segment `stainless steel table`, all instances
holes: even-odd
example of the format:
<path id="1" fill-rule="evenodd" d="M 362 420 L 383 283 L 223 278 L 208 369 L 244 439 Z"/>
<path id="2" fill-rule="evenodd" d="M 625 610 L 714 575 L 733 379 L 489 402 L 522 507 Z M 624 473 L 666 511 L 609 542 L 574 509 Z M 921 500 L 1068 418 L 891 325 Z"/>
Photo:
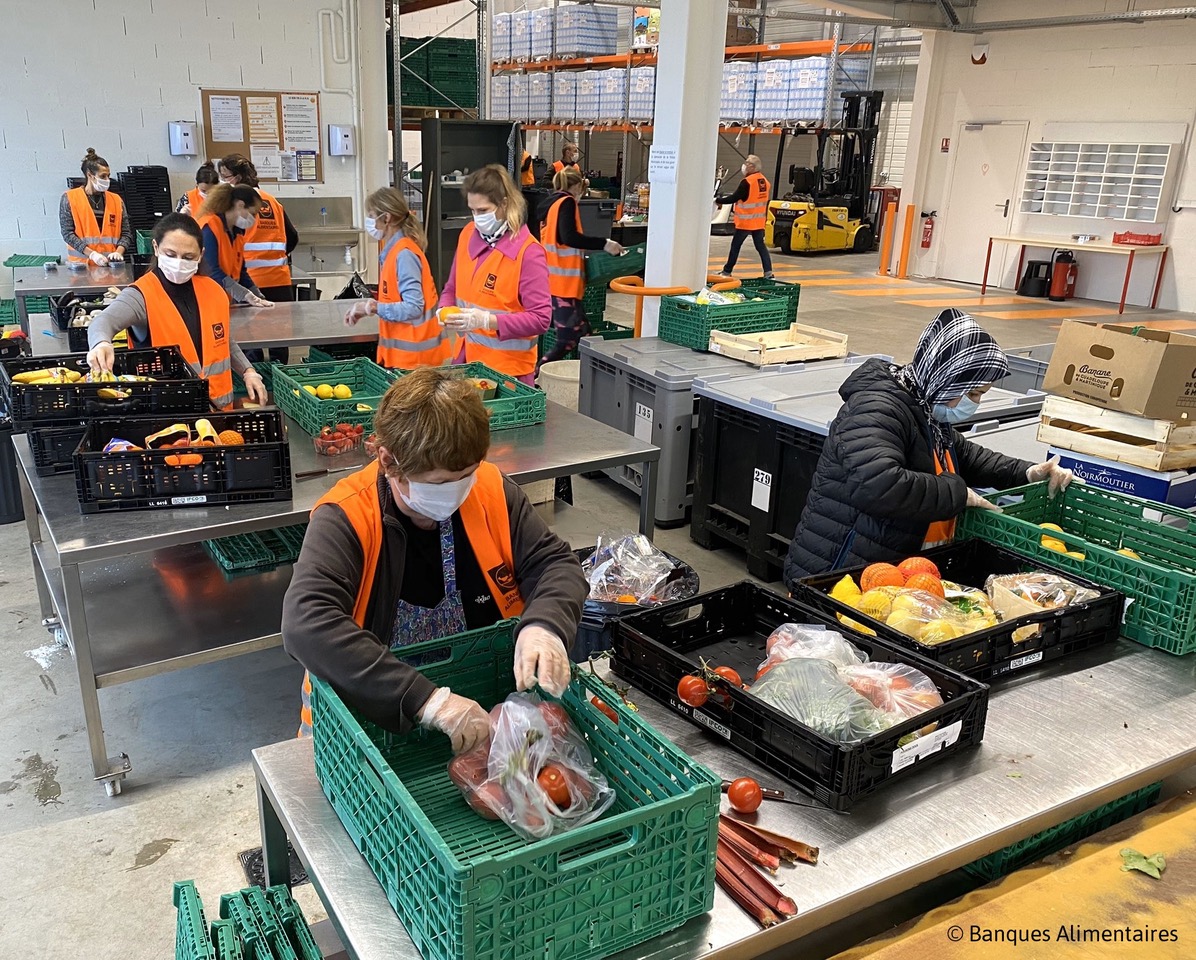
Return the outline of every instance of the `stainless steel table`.
<path id="1" fill-rule="evenodd" d="M 123 288 L 133 283 L 132 268 L 128 263 L 115 264 L 105 267 L 98 267 L 90 262 L 84 270 L 70 270 L 64 262 L 56 271 L 47 272 L 41 267 L 14 268 L 14 292 L 18 322 L 25 333 L 29 335 L 29 317 L 26 298 L 47 296 L 60 297 L 68 293 L 85 294 L 101 293 L 109 287 Z"/>
<path id="2" fill-rule="evenodd" d="M 1196 763 L 1196 664 L 1121 640 L 1115 647 L 1095 650 L 994 688 L 985 738 L 979 749 L 916 774 L 858 806 L 850 815 L 765 801 L 763 824 L 820 847 L 819 866 L 782 870 L 780 878 L 799 907 L 798 917 L 763 932 L 719 889 L 711 913 L 619 957 L 661 960 L 757 957 L 1010 844 Z M 351 957 L 361 960 L 415 960 L 420 957 L 316 781 L 311 741 L 294 740 L 253 750 L 267 883 L 287 882 L 286 838 L 291 840 Z M 665 708 L 632 693 L 645 718 L 685 751 L 720 775 L 752 775 L 770 784 L 778 781 Z"/>
<path id="3" fill-rule="evenodd" d="M 236 342 L 243 348 L 288 347 L 333 342 L 372 342 L 378 339 L 378 319 L 373 315 L 362 319 L 352 328 L 343 323 L 345 314 L 355 301 L 347 300 L 330 300 L 326 301 L 301 301 L 277 304 L 270 308 L 235 307 L 232 312 L 233 335 Z"/>
<path id="4" fill-rule="evenodd" d="M 47 627 L 62 631 L 76 662 L 95 778 L 115 795 L 130 767 L 127 756 L 107 754 L 98 695 L 101 688 L 280 645 L 280 605 L 291 575 L 289 566 L 258 575 L 227 579 L 199 546 L 204 540 L 305 522 L 315 503 L 345 474 L 339 473 L 296 482 L 289 502 L 84 515 L 79 512 L 73 474 L 38 478 L 26 435 L 13 437 L 20 469 L 21 492 L 42 614 Z M 641 502 L 641 530 L 651 537 L 655 471 L 660 449 L 550 402 L 545 424 L 494 433 L 489 460 L 520 484 L 623 464 L 643 464 L 645 482 Z M 293 423 L 289 425 L 293 471 L 299 473 L 329 465 L 315 453 L 309 437 Z M 336 465 L 348 465 L 352 460 L 337 458 Z"/>

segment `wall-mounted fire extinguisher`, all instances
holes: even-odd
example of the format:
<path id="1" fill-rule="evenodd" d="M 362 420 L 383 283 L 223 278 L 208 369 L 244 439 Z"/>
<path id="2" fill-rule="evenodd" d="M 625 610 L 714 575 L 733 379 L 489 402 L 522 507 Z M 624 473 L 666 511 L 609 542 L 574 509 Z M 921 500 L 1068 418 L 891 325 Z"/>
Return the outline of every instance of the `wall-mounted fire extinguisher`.
<path id="1" fill-rule="evenodd" d="M 924 222 L 920 246 L 923 249 L 930 249 L 933 237 L 935 217 L 937 216 L 937 211 L 932 211 L 929 213 L 923 213 L 920 215 L 924 218 Z"/>

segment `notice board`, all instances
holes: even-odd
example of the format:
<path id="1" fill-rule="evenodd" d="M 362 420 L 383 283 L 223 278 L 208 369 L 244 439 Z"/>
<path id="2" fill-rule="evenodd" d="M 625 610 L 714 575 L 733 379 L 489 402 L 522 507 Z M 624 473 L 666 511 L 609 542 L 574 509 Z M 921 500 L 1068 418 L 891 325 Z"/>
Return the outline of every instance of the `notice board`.
<path id="1" fill-rule="evenodd" d="M 206 157 L 214 160 L 235 153 L 243 154 L 253 160 L 262 183 L 323 182 L 323 156 L 318 92 L 201 89 L 204 146 Z"/>

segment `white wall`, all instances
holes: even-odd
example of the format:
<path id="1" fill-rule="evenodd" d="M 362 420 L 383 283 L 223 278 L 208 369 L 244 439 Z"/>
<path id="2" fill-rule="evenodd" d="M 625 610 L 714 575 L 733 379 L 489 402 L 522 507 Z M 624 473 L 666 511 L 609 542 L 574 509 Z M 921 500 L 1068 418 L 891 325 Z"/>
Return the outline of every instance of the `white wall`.
<path id="1" fill-rule="evenodd" d="M 194 185 L 194 172 L 202 158 L 175 158 L 168 155 L 167 122 L 176 119 L 201 120 L 200 87 L 321 91 L 321 122 L 357 124 L 360 155 L 344 160 L 325 157 L 325 183 L 309 186 L 277 186 L 278 196 L 354 196 L 359 224 L 363 181 L 370 188 L 386 182 L 385 82 L 381 0 L 344 0 L 353 29 L 349 38 L 350 64 L 331 63 L 329 40 L 320 41 L 318 10 L 342 7 L 340 0 L 198 0 L 186 4 L 160 0 L 41 0 L 21 6 L 19 21 L 10 20 L 0 38 L 0 258 L 15 252 L 62 254 L 57 206 L 68 176 L 77 176 L 86 147 L 92 146 L 118 171 L 139 163 L 167 166 L 176 197 Z M 86 39 L 88 67 L 79 68 L 70 37 Z M 0 270 L 0 297 L 11 296 L 11 271 Z M 326 251 L 332 269 L 337 251 Z"/>
<path id="2" fill-rule="evenodd" d="M 971 64 L 972 37 L 938 33 L 923 49 L 922 70 L 930 70 L 916 181 L 905 180 L 911 196 L 902 200 L 950 217 L 949 188 L 951 156 L 938 151 L 940 138 L 956 136 L 959 123 L 970 120 L 1028 121 L 1030 141 L 1042 138 L 1045 125 L 1052 122 L 1182 122 L 1192 126 L 1196 92 L 1196 22 L 1178 21 L 1140 25 L 1130 24 L 992 33 L 986 65 Z M 1068 237 L 1075 232 L 1093 232 L 1110 241 L 1114 231 L 1161 232 L 1173 250 L 1164 277 L 1159 307 L 1196 311 L 1196 208 L 1170 214 L 1158 225 L 1016 213 L 1011 232 Z M 1109 301 L 1118 300 L 1126 262 L 1122 258 L 1081 253 L 1078 296 Z M 915 244 L 910 272 L 920 276 L 935 276 L 943 234 L 941 222 L 930 250 L 924 252 Z M 1147 303 L 1154 278 L 1154 258 L 1144 258 L 1136 268 L 1128 299 L 1133 303 Z M 1022 4 L 999 11 L 1003 15 L 1042 15 L 1041 5 Z M 1012 285 L 1016 256 L 1001 283 Z M 1196 194 L 1196 177 L 1189 171 L 1190 194 Z M 1019 161 L 1019 192 L 1026 161 Z M 1164 209 L 1170 206 L 1171 196 L 1164 196 Z"/>

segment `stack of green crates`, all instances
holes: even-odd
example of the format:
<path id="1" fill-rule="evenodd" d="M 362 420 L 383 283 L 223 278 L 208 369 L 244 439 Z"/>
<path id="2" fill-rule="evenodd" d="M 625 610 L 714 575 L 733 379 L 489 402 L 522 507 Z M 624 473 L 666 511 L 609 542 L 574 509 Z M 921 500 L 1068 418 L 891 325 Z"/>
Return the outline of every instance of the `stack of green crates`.
<path id="1" fill-rule="evenodd" d="M 788 306 L 786 316 L 789 324 L 796 322 L 798 311 L 798 303 L 800 295 L 800 284 L 760 277 L 741 280 L 739 291 L 746 296 L 752 297 L 764 295 L 781 296 L 787 300 Z"/>
<path id="2" fill-rule="evenodd" d="M 476 42 L 472 40 L 449 38 L 416 38 L 400 37 L 400 46 L 404 69 L 401 78 L 403 106 L 412 106 L 477 108 L 478 83 Z"/>
<path id="3" fill-rule="evenodd" d="M 264 891 L 255 885 L 221 897 L 220 907 L 221 919 L 212 921 L 209 928 L 200 897 L 193 880 L 175 882 L 173 889 L 173 901 L 176 908 L 175 960 L 261 960 L 268 958 L 285 960 L 321 960 L 322 954 L 311 933 L 302 911 L 285 886 L 273 886 Z"/>
<path id="4" fill-rule="evenodd" d="M 287 527 L 231 536 L 203 542 L 205 550 L 225 572 L 238 574 L 267 572 L 281 565 L 293 564 L 298 558 L 307 526 L 307 522 Z"/>
<path id="5" fill-rule="evenodd" d="M 136 253 L 142 255 L 149 255 L 153 253 L 152 238 L 152 231 L 146 230 L 138 230 L 136 233 Z"/>
<path id="6" fill-rule="evenodd" d="M 661 298 L 660 305 L 658 334 L 660 339 L 701 351 L 708 350 L 711 331 L 715 329 L 732 334 L 741 335 L 787 329 L 790 322 L 788 318 L 789 300 L 784 297 L 767 294 L 762 298 L 724 304 L 698 303 L 695 296 L 666 296 Z"/>

